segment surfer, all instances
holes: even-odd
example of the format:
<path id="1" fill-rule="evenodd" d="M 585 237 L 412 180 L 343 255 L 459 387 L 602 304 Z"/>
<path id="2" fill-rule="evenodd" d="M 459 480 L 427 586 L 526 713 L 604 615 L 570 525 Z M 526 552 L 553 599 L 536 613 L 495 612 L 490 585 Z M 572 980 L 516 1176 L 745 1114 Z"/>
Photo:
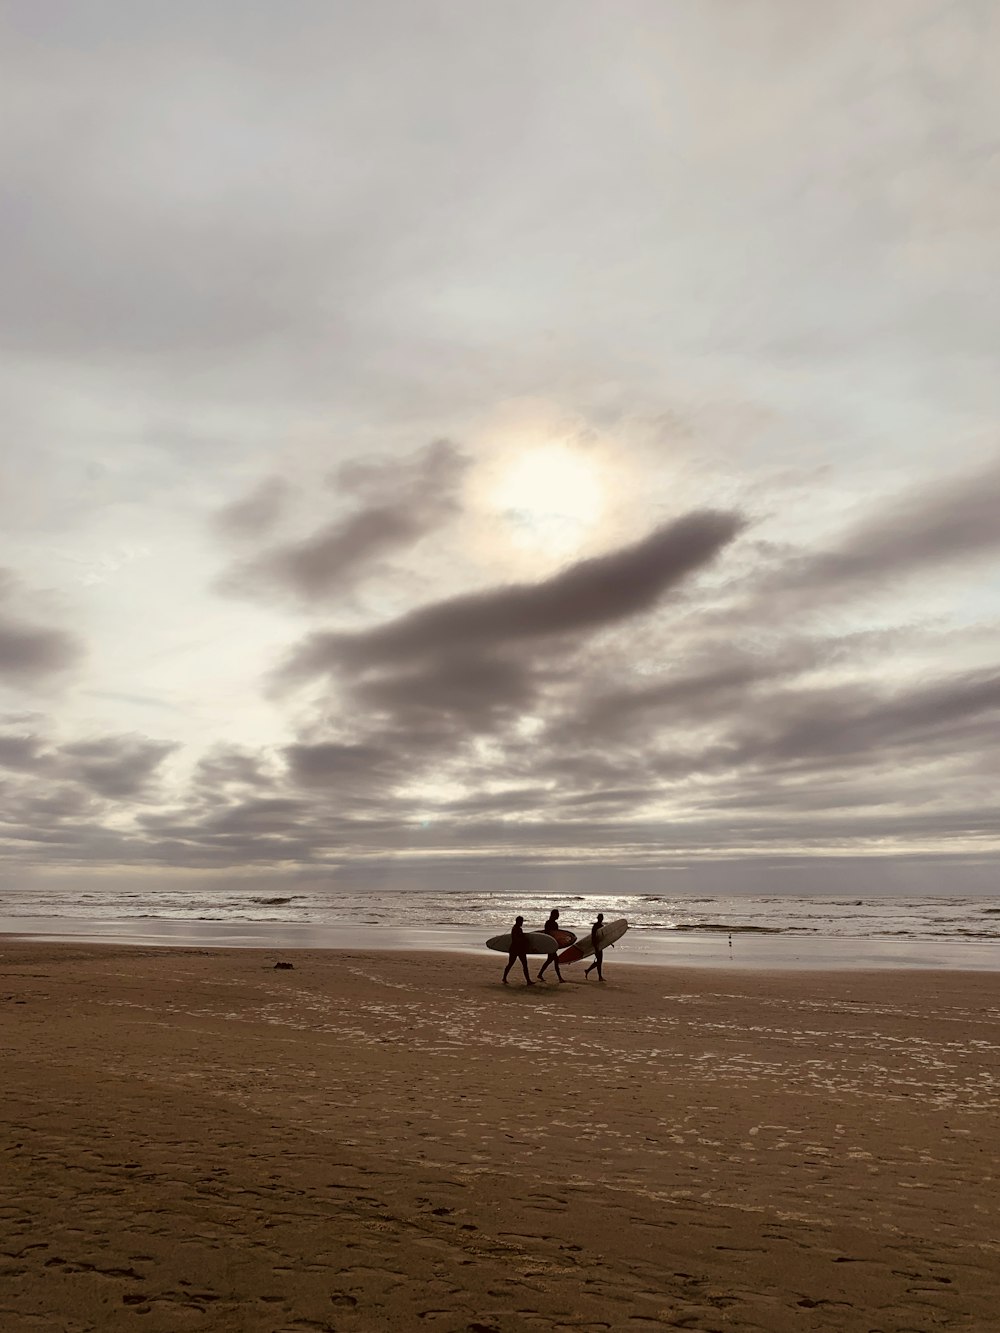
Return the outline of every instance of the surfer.
<path id="1" fill-rule="evenodd" d="M 503 975 L 503 984 L 508 984 L 508 975 L 516 961 L 520 960 L 523 970 L 526 984 L 530 986 L 534 984 L 529 975 L 527 960 L 527 943 L 523 929 L 524 916 L 518 916 L 511 931 L 511 942 L 508 962 Z"/>
<path id="2" fill-rule="evenodd" d="M 597 917 L 591 928 L 591 940 L 594 950 L 594 962 L 585 969 L 585 978 L 596 968 L 599 981 L 603 981 L 602 965 L 603 959 L 603 949 L 598 946 L 598 933 L 603 925 L 603 913 L 598 913 Z"/>
<path id="3" fill-rule="evenodd" d="M 561 974 L 557 954 L 554 950 L 547 957 L 538 974 L 538 981 L 542 980 L 547 969 L 554 964 L 557 976 L 560 983 L 565 981 Z M 558 941 L 558 921 L 559 913 L 558 909 L 553 909 L 543 927 L 543 931 Z"/>

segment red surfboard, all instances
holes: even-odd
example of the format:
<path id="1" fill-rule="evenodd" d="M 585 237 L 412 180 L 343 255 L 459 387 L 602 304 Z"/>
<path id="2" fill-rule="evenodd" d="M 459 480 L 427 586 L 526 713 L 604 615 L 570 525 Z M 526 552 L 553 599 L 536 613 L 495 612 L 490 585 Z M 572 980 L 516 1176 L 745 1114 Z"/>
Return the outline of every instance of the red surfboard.
<path id="1" fill-rule="evenodd" d="M 573 945 L 578 938 L 574 932 L 560 928 L 557 928 L 551 935 L 558 947 L 562 948 L 568 946 Z M 540 927 L 537 930 L 541 932 L 544 928 Z"/>

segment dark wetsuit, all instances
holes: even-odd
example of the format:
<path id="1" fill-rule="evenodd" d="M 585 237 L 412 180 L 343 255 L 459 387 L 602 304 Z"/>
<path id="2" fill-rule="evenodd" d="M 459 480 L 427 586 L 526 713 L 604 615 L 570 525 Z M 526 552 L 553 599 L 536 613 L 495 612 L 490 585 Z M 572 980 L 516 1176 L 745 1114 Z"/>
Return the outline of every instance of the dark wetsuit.
<path id="1" fill-rule="evenodd" d="M 524 931 L 522 926 L 515 923 L 511 931 L 511 945 L 507 964 L 503 976 L 503 983 L 507 984 L 508 975 L 516 961 L 520 960 L 523 970 L 526 984 L 531 985 L 535 984 L 530 978 L 527 961 L 527 945 Z"/>
<path id="2" fill-rule="evenodd" d="M 554 965 L 557 977 L 561 983 L 565 980 L 561 975 L 556 950 L 548 955 L 538 974 L 538 979 L 541 980 L 549 967 Z M 550 915 L 543 928 L 544 932 L 554 938 L 559 930 L 557 916 Z"/>

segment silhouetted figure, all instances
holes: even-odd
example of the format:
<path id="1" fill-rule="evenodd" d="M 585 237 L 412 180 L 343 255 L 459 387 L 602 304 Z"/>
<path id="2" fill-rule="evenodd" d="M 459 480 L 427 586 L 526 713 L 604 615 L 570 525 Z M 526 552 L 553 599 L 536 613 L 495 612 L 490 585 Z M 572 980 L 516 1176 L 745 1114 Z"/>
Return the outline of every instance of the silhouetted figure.
<path id="1" fill-rule="evenodd" d="M 599 981 L 603 981 L 602 965 L 603 961 L 603 949 L 598 947 L 597 939 L 598 933 L 602 926 L 604 918 L 602 913 L 599 913 L 591 929 L 591 941 L 594 947 L 594 961 L 585 971 L 585 979 L 592 970 L 596 969 Z"/>
<path id="2" fill-rule="evenodd" d="M 562 984 L 565 980 L 561 975 L 556 951 L 552 951 L 547 957 L 538 974 L 538 980 L 542 980 L 544 974 L 549 967 L 554 965 L 557 977 Z M 545 933 L 555 938 L 558 930 L 558 921 L 559 913 L 558 909 L 553 909 L 543 928 Z"/>
<path id="3" fill-rule="evenodd" d="M 528 986 L 535 984 L 530 978 L 527 961 L 527 943 L 523 929 L 523 916 L 518 916 L 511 931 L 511 944 L 508 962 L 503 974 L 503 984 L 508 984 L 508 975 L 516 961 L 520 960 L 523 969 L 525 981 Z"/>

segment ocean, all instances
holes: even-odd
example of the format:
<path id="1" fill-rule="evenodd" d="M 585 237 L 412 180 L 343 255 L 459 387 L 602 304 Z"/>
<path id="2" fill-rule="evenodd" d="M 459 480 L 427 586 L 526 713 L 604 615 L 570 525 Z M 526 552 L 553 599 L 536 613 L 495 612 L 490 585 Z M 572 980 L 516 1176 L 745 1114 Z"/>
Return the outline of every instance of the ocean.
<path id="1" fill-rule="evenodd" d="M 560 901 L 521 892 L 472 894 L 459 892 L 283 890 L 272 895 L 228 890 L 79 890 L 32 886 L 29 892 L 0 888 L 0 933 L 38 938 L 202 947 L 436 949 L 483 952 L 484 939 L 507 928 L 518 913 L 530 927 L 540 927 L 552 906 L 560 909 L 560 925 L 583 935 L 600 910 L 608 921 L 623 917 L 631 924 L 628 934 L 607 956 L 607 963 L 630 962 L 679 966 L 802 968 L 936 967 L 1000 971 L 1000 897 L 920 896 L 873 896 L 862 899 L 829 896 L 689 897 L 651 894 L 571 896 Z"/>

